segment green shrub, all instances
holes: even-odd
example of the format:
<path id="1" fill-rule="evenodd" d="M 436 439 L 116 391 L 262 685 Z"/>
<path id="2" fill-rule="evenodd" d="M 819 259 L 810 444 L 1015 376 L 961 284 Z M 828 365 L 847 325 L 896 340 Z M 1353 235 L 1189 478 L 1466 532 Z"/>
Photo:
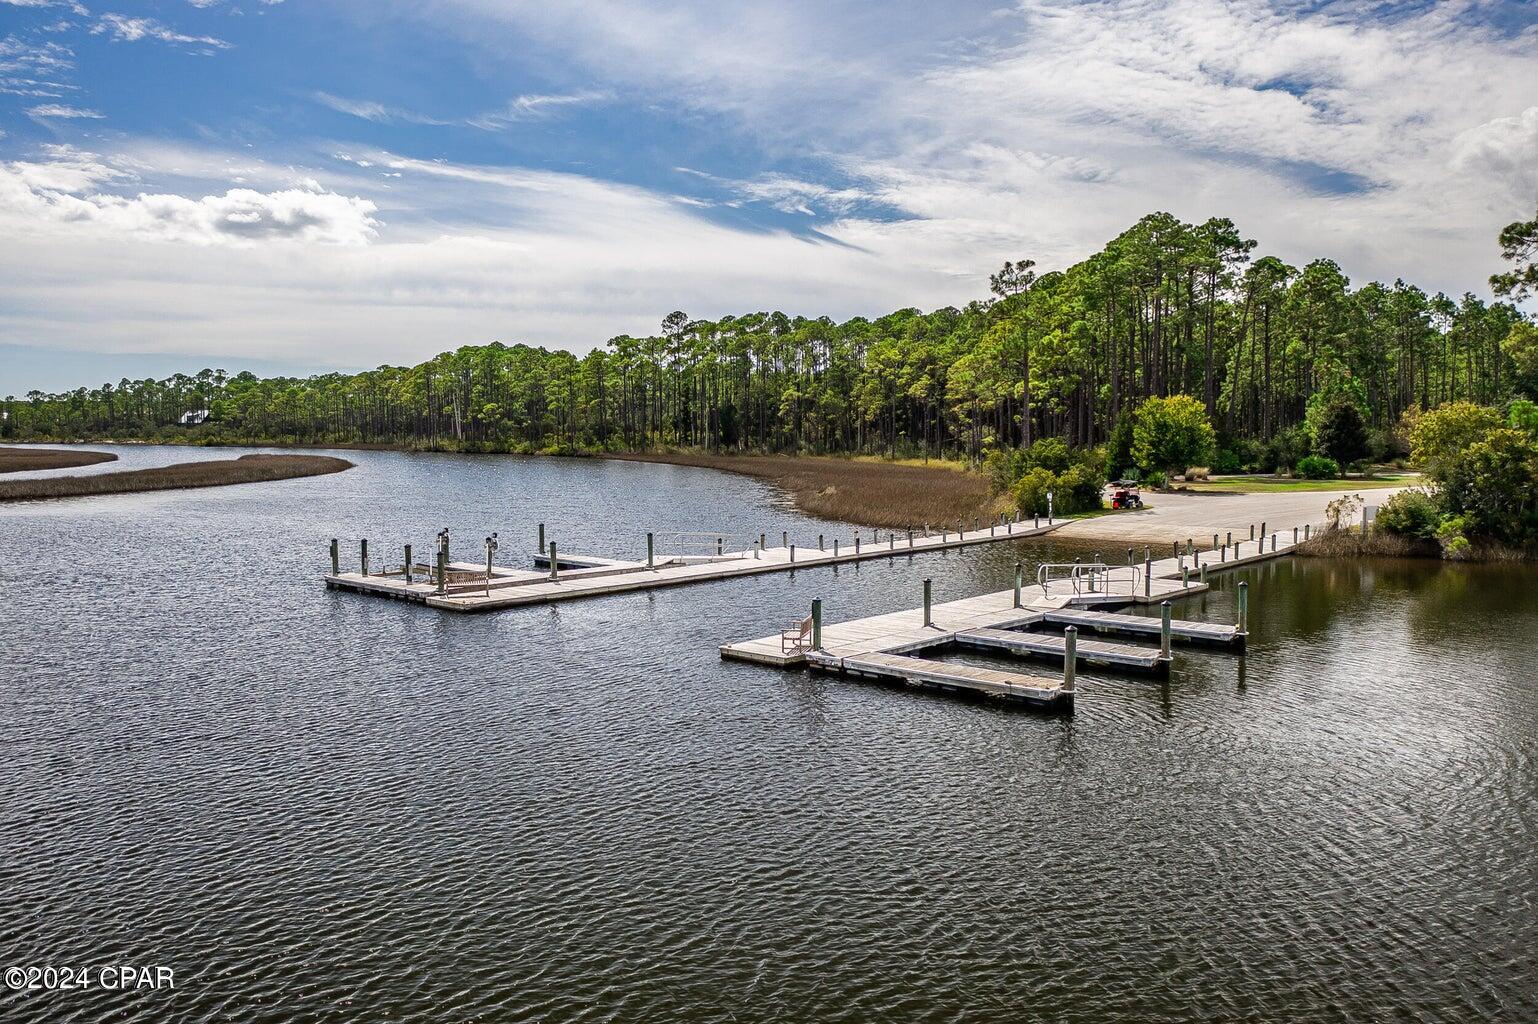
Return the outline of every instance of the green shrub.
<path id="1" fill-rule="evenodd" d="M 1342 397 L 1335 400 L 1324 412 L 1315 432 L 1315 445 L 1317 453 L 1328 457 L 1343 465 L 1358 462 L 1371 454 L 1366 423 L 1358 406 L 1348 398 Z"/>
<path id="2" fill-rule="evenodd" d="M 1435 538 L 1442 519 L 1442 514 L 1434 498 L 1425 491 L 1412 489 L 1403 491 L 1390 497 L 1380 506 L 1376 515 L 1376 526 L 1390 533 L 1406 537 L 1429 540 Z"/>
<path id="3" fill-rule="evenodd" d="M 1312 447 L 1312 439 L 1306 428 L 1300 425 L 1278 433 L 1266 447 L 1258 468 L 1267 472 L 1295 469 L 1301 460 L 1311 455 Z"/>
<path id="4" fill-rule="evenodd" d="M 1150 398 L 1139 407 L 1134 420 L 1132 458 L 1141 470 L 1173 471 L 1205 461 L 1216 447 L 1216 436 L 1201 402 L 1187 395 L 1178 394 L 1164 398 Z"/>
<path id="5" fill-rule="evenodd" d="M 1242 472 L 1246 464 L 1240 454 L 1231 447 L 1227 447 L 1220 450 L 1213 461 L 1212 470 L 1219 474 L 1234 474 Z"/>
<path id="6" fill-rule="evenodd" d="M 1048 493 L 1053 495 L 1052 509 L 1059 514 L 1071 514 L 1095 510 L 1102 508 L 1102 494 L 1105 482 L 1104 476 L 1095 470 L 1082 465 L 1070 467 L 1060 474 L 1039 466 L 1027 470 L 1016 483 L 1013 491 L 1015 503 L 1023 515 L 1045 515 L 1048 511 Z"/>
<path id="7" fill-rule="evenodd" d="M 1168 488 L 1168 477 L 1166 473 L 1155 470 L 1144 474 L 1141 481 L 1142 485 L 1157 490 L 1162 490 Z"/>
<path id="8" fill-rule="evenodd" d="M 1340 466 L 1334 459 L 1328 457 L 1311 455 L 1298 459 L 1295 468 L 1298 475 L 1306 479 L 1330 479 L 1337 478 L 1341 475 Z"/>

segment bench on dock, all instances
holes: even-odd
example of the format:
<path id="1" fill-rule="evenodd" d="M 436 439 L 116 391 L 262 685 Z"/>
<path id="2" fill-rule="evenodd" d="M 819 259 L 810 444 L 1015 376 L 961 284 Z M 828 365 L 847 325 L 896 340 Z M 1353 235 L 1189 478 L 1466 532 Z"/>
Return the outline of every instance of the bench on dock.
<path id="1" fill-rule="evenodd" d="M 800 652 L 811 649 L 813 632 L 813 618 L 809 616 L 799 621 L 791 624 L 789 628 L 781 633 L 781 647 L 782 653 Z"/>

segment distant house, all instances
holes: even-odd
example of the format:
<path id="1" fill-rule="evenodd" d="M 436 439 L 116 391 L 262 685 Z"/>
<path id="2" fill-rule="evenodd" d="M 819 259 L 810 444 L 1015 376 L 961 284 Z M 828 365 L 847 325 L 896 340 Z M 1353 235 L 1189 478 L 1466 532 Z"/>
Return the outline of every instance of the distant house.
<path id="1" fill-rule="evenodd" d="M 200 425 L 206 421 L 210 416 L 210 412 L 207 408 L 185 412 L 180 418 L 180 424 L 184 426 L 193 426 Z"/>

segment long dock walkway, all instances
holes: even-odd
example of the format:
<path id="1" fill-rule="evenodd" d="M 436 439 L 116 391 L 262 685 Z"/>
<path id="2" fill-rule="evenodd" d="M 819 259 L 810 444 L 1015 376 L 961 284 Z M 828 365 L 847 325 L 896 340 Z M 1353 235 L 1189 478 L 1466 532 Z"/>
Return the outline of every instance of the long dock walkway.
<path id="1" fill-rule="evenodd" d="M 816 627 L 815 639 L 803 640 L 794 629 L 766 637 L 722 645 L 721 657 L 784 668 L 805 667 L 852 677 L 875 677 L 1045 706 L 1073 706 L 1073 688 L 1062 681 L 977 670 L 914 655 L 948 646 L 991 647 L 1014 653 L 1066 660 L 1065 637 L 1024 631 L 1033 627 L 1071 627 L 1075 630 L 1162 639 L 1162 619 L 1097 611 L 1104 606 L 1155 605 L 1207 591 L 1205 573 L 1226 571 L 1290 554 L 1295 543 L 1290 532 L 1229 545 L 1225 538 L 1220 550 L 1185 552 L 1132 566 L 1115 566 L 1094 580 L 1091 590 L 1083 577 L 1064 578 L 934 605 Z M 1076 661 L 1109 665 L 1114 668 L 1167 672 L 1170 656 L 1164 649 L 1076 639 Z M 1170 620 L 1168 640 L 1240 648 L 1248 635 L 1244 626 Z"/>
<path id="2" fill-rule="evenodd" d="M 441 587 L 429 565 L 413 566 L 409 577 L 403 565 L 381 572 L 343 572 L 334 561 L 335 571 L 324 576 L 327 587 L 414 602 L 449 611 L 484 611 L 821 566 L 891 558 L 1043 536 L 1065 525 L 1065 519 L 1047 523 L 1005 522 L 967 531 L 921 532 L 876 531 L 877 539 L 833 540 L 820 549 L 785 543 L 777 547 L 760 547 L 702 555 L 653 557 L 650 565 L 644 560 L 630 561 L 556 552 L 556 574 L 549 572 L 550 556 L 546 552 L 535 553 L 535 565 L 546 567 L 541 572 L 492 565 L 489 576 L 486 563 L 448 562 Z"/>

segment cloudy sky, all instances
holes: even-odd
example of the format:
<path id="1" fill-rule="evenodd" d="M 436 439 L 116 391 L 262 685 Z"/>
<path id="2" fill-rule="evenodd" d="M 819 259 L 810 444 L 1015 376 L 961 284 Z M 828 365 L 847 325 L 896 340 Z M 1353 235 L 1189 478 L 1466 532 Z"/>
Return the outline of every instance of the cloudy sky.
<path id="1" fill-rule="evenodd" d="M 616 334 L 648 332 L 675 307 L 699 317 L 768 309 L 840 318 L 964 302 L 985 293 L 987 273 L 1009 257 L 1067 266 L 1152 209 L 1195 220 L 1224 214 L 1284 260 L 1335 257 L 1356 283 L 1402 276 L 1430 290 L 1487 294 L 1486 277 L 1500 267 L 1493 235 L 1538 205 L 1538 6 L 1531 2 L 1025 0 L 1021 2 L 561 0 L 0 0 L 0 395 L 217 366 L 282 373 L 412 362 L 456 345 L 502 339 L 585 350 Z"/>

